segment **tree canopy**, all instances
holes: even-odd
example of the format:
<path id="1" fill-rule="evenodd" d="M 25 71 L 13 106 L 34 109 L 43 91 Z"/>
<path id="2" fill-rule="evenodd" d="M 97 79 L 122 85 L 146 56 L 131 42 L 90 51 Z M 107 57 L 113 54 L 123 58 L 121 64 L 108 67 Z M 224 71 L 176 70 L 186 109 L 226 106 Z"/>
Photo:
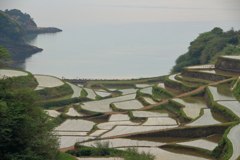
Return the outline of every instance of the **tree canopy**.
<path id="1" fill-rule="evenodd" d="M 7 61 L 11 60 L 9 58 L 12 56 L 8 53 L 7 53 L 6 49 L 4 49 L 1 45 L 0 48 L 0 68 L 8 66 Z"/>
<path id="2" fill-rule="evenodd" d="M 188 52 L 178 57 L 176 61 L 176 65 L 173 67 L 171 71 L 172 73 L 181 71 L 183 67 L 193 65 L 197 65 L 211 63 L 215 62 L 218 56 L 221 55 L 240 54 L 240 48 L 235 46 L 240 44 L 240 30 L 235 32 L 233 28 L 226 32 L 223 32 L 222 28 L 215 27 L 215 28 L 208 32 L 202 33 L 193 41 L 190 44 L 189 49 L 188 47 Z"/>
<path id="3" fill-rule="evenodd" d="M 19 41 L 23 42 L 24 36 L 25 35 L 24 31 L 18 22 L 12 19 L 7 15 L 4 12 L 0 11 L 0 38 L 5 37 L 6 37 L 14 41 Z"/>
<path id="4" fill-rule="evenodd" d="M 28 88 L 22 89 L 10 89 L 14 82 L 10 77 L 6 79 L 1 79 L 0 82 L 0 157 L 6 160 L 41 160 L 45 159 L 50 160 L 54 160 L 58 152 L 57 150 L 59 145 L 58 142 L 58 137 L 53 134 L 53 125 L 51 121 L 49 121 L 49 117 L 37 104 L 37 99 L 34 91 Z"/>

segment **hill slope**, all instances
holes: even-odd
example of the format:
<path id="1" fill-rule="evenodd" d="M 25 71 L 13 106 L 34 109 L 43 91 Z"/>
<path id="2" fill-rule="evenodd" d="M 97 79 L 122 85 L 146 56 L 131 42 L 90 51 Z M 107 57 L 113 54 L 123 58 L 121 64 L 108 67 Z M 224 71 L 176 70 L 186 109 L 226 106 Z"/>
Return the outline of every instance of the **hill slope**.
<path id="1" fill-rule="evenodd" d="M 37 27 L 37 25 L 33 20 L 29 14 L 23 13 L 20 10 L 14 9 L 10 10 L 5 10 L 5 14 L 9 15 L 12 19 L 16 20 L 22 27 L 26 33 L 50 33 L 59 32 L 63 30 L 53 27 Z"/>
<path id="2" fill-rule="evenodd" d="M 195 65 L 212 63 L 216 61 L 217 57 L 220 55 L 225 55 L 240 54 L 240 50 L 239 46 L 240 42 L 240 30 L 235 32 L 233 28 L 226 32 L 222 32 L 224 31 L 220 28 L 216 27 L 215 28 L 208 32 L 203 33 L 198 36 L 195 40 L 191 42 L 189 48 L 188 52 L 178 57 L 176 61 L 176 65 L 172 68 L 171 73 L 179 72 L 181 71 L 183 67 L 188 66 Z"/>
<path id="3" fill-rule="evenodd" d="M 34 46 L 29 45 L 24 42 L 24 31 L 18 22 L 12 19 L 7 15 L 4 12 L 0 11 L 0 45 L 4 46 L 4 47 L 11 55 L 13 60 L 23 60 L 27 57 L 42 50 L 41 48 L 38 48 Z"/>

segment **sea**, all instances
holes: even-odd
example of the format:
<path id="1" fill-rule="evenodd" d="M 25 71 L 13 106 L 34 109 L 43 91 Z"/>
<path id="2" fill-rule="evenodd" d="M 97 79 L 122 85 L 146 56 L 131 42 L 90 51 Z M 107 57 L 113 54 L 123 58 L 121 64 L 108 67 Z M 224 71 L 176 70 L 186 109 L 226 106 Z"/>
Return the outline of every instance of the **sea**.
<path id="1" fill-rule="evenodd" d="M 120 0 L 70 0 L 66 1 L 60 0 L 20 0 L 0 0 L 0 10 L 11 9 L 18 9 L 31 16 L 39 27 L 56 27 L 62 29 L 62 32 L 44 34 L 26 35 L 25 39 L 27 43 L 43 49 L 43 51 L 35 54 L 25 59 L 25 61 L 15 66 L 15 68 L 26 70 L 34 74 L 52 75 L 61 78 L 124 79 L 154 77 L 170 74 L 171 69 L 175 64 L 175 60 L 181 55 L 187 52 L 191 41 L 197 38 L 199 34 L 210 31 L 215 27 L 220 27 L 225 31 L 229 30 L 233 27 L 236 31 L 240 29 L 240 6 L 238 1 L 232 0 L 227 1 L 221 0 L 204 1 L 195 2 L 188 0 L 182 0 L 180 4 L 178 0 L 167 1 L 165 0 Z"/>

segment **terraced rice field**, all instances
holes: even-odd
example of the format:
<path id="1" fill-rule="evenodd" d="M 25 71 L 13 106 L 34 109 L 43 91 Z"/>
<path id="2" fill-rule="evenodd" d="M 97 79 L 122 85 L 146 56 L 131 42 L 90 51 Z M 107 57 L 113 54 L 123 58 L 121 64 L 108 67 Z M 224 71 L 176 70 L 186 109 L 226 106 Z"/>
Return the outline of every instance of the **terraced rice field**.
<path id="1" fill-rule="evenodd" d="M 55 77 L 44 75 L 34 75 L 34 76 L 39 84 L 38 86 L 41 87 L 55 87 L 60 86 L 64 84 L 61 80 Z"/>
<path id="2" fill-rule="evenodd" d="M 148 88 L 144 88 L 140 90 L 140 92 L 145 93 L 150 95 L 154 94 L 152 92 L 152 87 L 146 87 Z"/>
<path id="3" fill-rule="evenodd" d="M 153 85 L 145 84 L 136 84 L 136 87 L 139 88 L 144 88 L 152 86 Z"/>
<path id="4" fill-rule="evenodd" d="M 235 114 L 239 117 L 240 117 L 240 102 L 238 101 L 217 101 L 217 103 L 229 109 Z"/>
<path id="5" fill-rule="evenodd" d="M 95 123 L 90 121 L 78 119 L 68 119 L 59 126 L 54 129 L 57 131 L 90 131 Z"/>
<path id="6" fill-rule="evenodd" d="M 88 88 L 84 88 L 88 94 L 87 97 L 91 99 L 95 99 L 96 97 L 96 95 L 93 90 Z"/>
<path id="7" fill-rule="evenodd" d="M 101 138 L 111 137 L 123 135 L 127 134 L 142 133 L 140 132 L 154 131 L 164 129 L 170 128 L 174 128 L 176 126 L 116 126 L 115 128 L 106 133 L 101 136 Z"/>
<path id="8" fill-rule="evenodd" d="M 199 116 L 201 108 L 207 108 L 207 106 L 203 98 L 196 98 L 190 97 L 192 98 L 182 98 L 184 99 L 177 98 L 171 99 L 185 106 L 183 109 L 183 110 L 187 116 L 193 119 Z"/>
<path id="9" fill-rule="evenodd" d="M 230 56 L 222 56 L 226 58 L 236 59 L 240 59 L 240 56 L 232 56 L 228 55 Z"/>
<path id="10" fill-rule="evenodd" d="M 146 102 L 150 104 L 155 104 L 158 103 L 152 100 L 154 99 L 147 97 L 143 97 Z"/>
<path id="11" fill-rule="evenodd" d="M 159 83 L 156 85 L 160 88 L 161 88 L 165 89 L 165 87 L 164 83 Z"/>
<path id="12" fill-rule="evenodd" d="M 198 71 L 208 73 L 215 74 L 216 74 L 216 71 L 214 70 L 200 70 Z"/>
<path id="13" fill-rule="evenodd" d="M 214 69 L 215 68 L 215 64 L 207 64 L 205 65 L 190 66 L 186 68 L 190 69 Z"/>
<path id="14" fill-rule="evenodd" d="M 152 118 L 148 118 L 146 122 L 141 125 L 147 126 L 145 125 L 157 125 L 155 126 L 160 125 L 177 125 L 176 119 L 175 121 L 174 119 L 167 117 L 159 117 L 161 118 L 157 117 L 159 118 L 153 117 Z"/>
<path id="15" fill-rule="evenodd" d="M 118 89 L 107 89 L 110 91 L 116 91 Z"/>
<path id="16" fill-rule="evenodd" d="M 122 92 L 122 95 L 124 95 L 136 93 L 137 89 L 132 89 L 134 88 L 130 89 L 124 89 L 118 90 Z"/>
<path id="17" fill-rule="evenodd" d="M 109 130 L 97 130 L 89 135 L 92 137 L 97 137 L 104 133 L 105 132 Z"/>
<path id="18" fill-rule="evenodd" d="M 91 147 L 89 146 L 96 146 L 96 142 L 102 142 L 100 143 L 109 142 L 111 147 L 112 148 L 125 147 L 144 146 L 149 147 L 147 146 L 151 147 L 163 145 L 165 143 L 158 142 L 154 142 L 142 140 L 134 140 L 123 138 L 117 138 L 113 139 L 101 140 L 86 142 L 80 143 L 82 145 Z"/>
<path id="19" fill-rule="evenodd" d="M 96 112 L 111 112 L 112 110 L 109 105 L 114 102 L 124 101 L 128 100 L 135 99 L 136 95 L 137 94 L 128 94 L 130 95 L 121 96 L 113 98 L 106 99 L 102 100 L 96 101 L 87 102 L 82 105 L 82 108 L 88 110 Z"/>
<path id="20" fill-rule="evenodd" d="M 27 76 L 28 74 L 28 73 L 21 71 L 12 70 L 4 69 L 0 69 L 0 79 L 2 79 L 4 77 L 12 77 L 23 76 Z"/>
<path id="21" fill-rule="evenodd" d="M 54 117 L 56 117 L 61 114 L 57 111 L 55 110 L 44 110 L 49 116 Z"/>
<path id="22" fill-rule="evenodd" d="M 227 136 L 227 138 L 231 141 L 233 149 L 233 153 L 230 159 L 228 160 L 236 160 L 240 155 L 240 145 L 239 141 L 240 133 L 240 124 L 237 125 L 232 128 L 231 129 Z"/>
<path id="23" fill-rule="evenodd" d="M 218 143 L 213 142 L 202 139 L 198 139 L 200 140 L 195 140 L 187 142 L 176 143 L 178 144 L 188 146 L 196 147 L 209 150 L 212 151 L 216 146 L 217 148 Z"/>
<path id="24" fill-rule="evenodd" d="M 194 156 L 171 152 L 158 148 L 148 147 L 136 147 L 140 153 L 141 152 L 144 151 L 145 153 L 149 153 L 148 152 L 156 156 L 155 159 L 156 160 L 208 160 L 208 159 L 201 157 Z M 123 147 L 122 149 L 124 149 Z"/>
<path id="25" fill-rule="evenodd" d="M 166 113 L 160 113 L 156 112 L 144 111 L 132 111 L 134 117 L 166 117 L 169 115 Z"/>
<path id="26" fill-rule="evenodd" d="M 231 91 L 229 87 L 223 86 L 217 85 L 219 86 L 208 86 L 208 87 L 210 91 L 213 96 L 214 101 L 221 100 L 236 100 L 236 99 Z"/>
<path id="27" fill-rule="evenodd" d="M 69 85 L 70 85 L 74 93 L 73 94 L 71 98 L 80 97 L 81 95 L 82 88 L 79 87 L 68 82 L 65 82 Z"/>
<path id="28" fill-rule="evenodd" d="M 139 125 L 139 123 L 134 123 L 130 121 L 115 121 L 113 122 L 106 122 L 98 124 L 97 127 L 102 130 L 109 130 L 113 128 L 115 126 L 130 126 Z"/>
<path id="29" fill-rule="evenodd" d="M 111 95 L 111 93 L 98 91 L 95 91 L 95 93 L 101 97 L 106 97 Z"/>
<path id="30" fill-rule="evenodd" d="M 180 82 L 180 83 L 182 82 L 177 80 L 176 81 L 175 76 L 179 74 L 172 74 L 174 75 L 170 75 L 168 78 L 173 81 Z"/>
<path id="31" fill-rule="evenodd" d="M 91 139 L 95 138 L 94 137 L 90 137 L 84 136 L 86 137 L 80 136 L 61 136 L 59 137 L 60 147 L 58 148 L 62 149 L 60 148 L 65 148 L 73 146 L 76 142 L 81 142 Z"/>
<path id="32" fill-rule="evenodd" d="M 63 136 L 86 136 L 88 132 L 63 132 L 59 131 L 55 133 L 58 135 Z"/>
<path id="33" fill-rule="evenodd" d="M 199 126 L 208 125 L 219 124 L 220 122 L 215 120 L 212 116 L 210 109 L 204 109 L 204 113 L 201 117 L 194 121 L 188 124 L 185 125 L 188 126 Z"/>
<path id="34" fill-rule="evenodd" d="M 69 108 L 68 112 L 66 114 L 70 116 L 84 116 L 84 115 L 79 113 L 73 108 Z"/>
<path id="35" fill-rule="evenodd" d="M 126 101 L 113 103 L 116 107 L 117 108 L 126 110 L 130 110 L 139 109 L 145 107 L 141 104 L 143 103 L 141 103 L 137 100 L 128 100 L 130 101 Z"/>
<path id="36" fill-rule="evenodd" d="M 129 121 L 130 119 L 130 117 L 126 114 L 112 114 L 109 119 L 109 121 Z"/>

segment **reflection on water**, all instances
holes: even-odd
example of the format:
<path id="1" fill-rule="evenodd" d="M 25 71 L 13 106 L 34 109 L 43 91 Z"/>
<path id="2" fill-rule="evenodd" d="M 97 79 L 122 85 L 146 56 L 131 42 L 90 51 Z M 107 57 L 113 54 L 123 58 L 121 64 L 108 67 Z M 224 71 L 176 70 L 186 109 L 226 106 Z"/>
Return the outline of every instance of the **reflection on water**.
<path id="1" fill-rule="evenodd" d="M 231 91 L 229 86 L 223 85 L 219 85 L 217 86 L 208 86 L 209 90 L 210 88 L 211 93 L 213 96 L 214 101 L 221 100 L 236 100 L 236 99 L 233 94 L 232 91 Z"/>
<path id="2" fill-rule="evenodd" d="M 26 34 L 25 37 L 25 42 L 29 44 L 34 44 L 38 35 L 39 34 Z"/>

